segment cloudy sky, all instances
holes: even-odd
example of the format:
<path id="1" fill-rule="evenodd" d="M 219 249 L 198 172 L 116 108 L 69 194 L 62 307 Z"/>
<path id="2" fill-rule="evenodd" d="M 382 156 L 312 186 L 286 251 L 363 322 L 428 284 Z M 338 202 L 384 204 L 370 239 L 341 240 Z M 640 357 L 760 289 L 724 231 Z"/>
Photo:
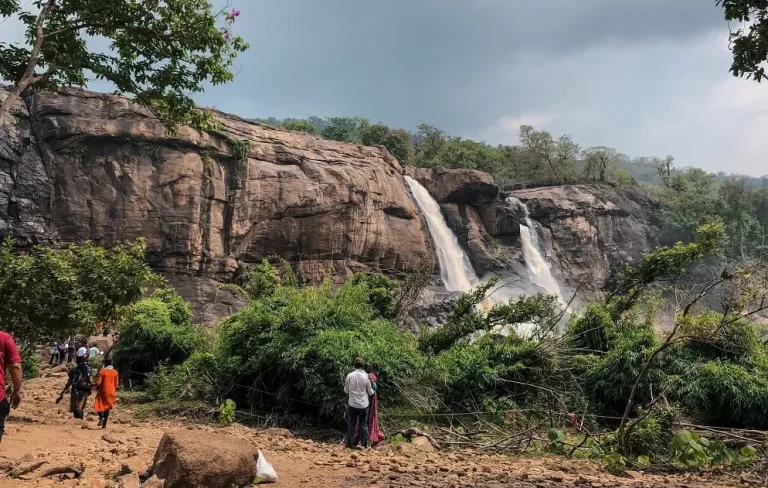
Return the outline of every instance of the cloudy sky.
<path id="1" fill-rule="evenodd" d="M 236 81 L 224 87 L 214 87 L 198 98 L 198 102 L 247 117 L 302 117 L 310 115 L 356 115 L 411 130 L 424 121 L 451 133 L 492 143 L 516 143 L 519 124 L 526 123 L 558 134 L 567 133 L 583 146 L 608 145 L 632 156 L 673 154 L 679 165 L 757 175 L 768 174 L 768 85 L 729 76 L 728 27 L 713 0 L 231 0 L 242 13 L 235 27 L 253 46 L 239 59 Z M 19 35 L 14 24 L 0 25 L 0 41 Z"/>

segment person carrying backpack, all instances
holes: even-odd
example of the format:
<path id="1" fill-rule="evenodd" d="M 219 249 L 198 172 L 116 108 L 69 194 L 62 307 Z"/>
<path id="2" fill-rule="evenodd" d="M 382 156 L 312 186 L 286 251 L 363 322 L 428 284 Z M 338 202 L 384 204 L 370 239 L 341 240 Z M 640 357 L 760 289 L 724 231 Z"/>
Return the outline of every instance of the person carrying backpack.
<path id="1" fill-rule="evenodd" d="M 84 410 L 90 394 L 92 386 L 91 377 L 91 369 L 88 365 L 87 358 L 81 356 L 76 359 L 77 366 L 71 369 L 68 374 L 68 381 L 55 403 L 59 403 L 62 400 L 67 389 L 69 388 L 71 393 L 69 410 L 75 418 L 84 419 Z"/>

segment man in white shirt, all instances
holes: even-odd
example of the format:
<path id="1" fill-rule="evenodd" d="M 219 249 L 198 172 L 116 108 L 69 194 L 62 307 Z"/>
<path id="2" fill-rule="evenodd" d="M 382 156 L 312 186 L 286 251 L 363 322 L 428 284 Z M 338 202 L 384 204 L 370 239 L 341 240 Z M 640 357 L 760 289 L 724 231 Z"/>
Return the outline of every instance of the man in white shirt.
<path id="1" fill-rule="evenodd" d="M 347 447 L 351 449 L 355 448 L 354 441 L 355 431 L 359 424 L 360 443 L 363 447 L 367 447 L 368 435 L 368 412 L 369 398 L 374 392 L 368 374 L 364 371 L 365 364 L 364 360 L 359 357 L 354 360 L 354 366 L 355 370 L 347 375 L 344 386 L 344 391 L 348 396 L 348 418 Z"/>
<path id="2" fill-rule="evenodd" d="M 84 346 L 86 345 L 81 345 L 77 351 L 76 356 L 77 357 L 83 357 L 87 359 L 88 359 L 88 349 Z"/>
<path id="3" fill-rule="evenodd" d="M 88 349 L 88 355 L 89 361 L 95 357 L 96 356 L 100 354 L 100 352 L 98 348 L 94 345 Z"/>

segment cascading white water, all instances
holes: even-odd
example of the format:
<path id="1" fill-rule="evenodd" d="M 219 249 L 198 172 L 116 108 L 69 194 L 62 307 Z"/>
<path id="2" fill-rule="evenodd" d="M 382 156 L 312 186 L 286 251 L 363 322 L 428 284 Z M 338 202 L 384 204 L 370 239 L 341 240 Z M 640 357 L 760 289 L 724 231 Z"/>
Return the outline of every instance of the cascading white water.
<path id="1" fill-rule="evenodd" d="M 437 202 L 422 185 L 408 175 L 404 177 L 420 209 L 425 217 L 436 248 L 442 279 L 448 291 L 469 292 L 479 281 L 468 257 L 460 245 L 455 235 L 448 226 Z"/>
<path id="2" fill-rule="evenodd" d="M 517 198 L 509 197 L 507 202 L 522 209 L 524 213 L 524 220 L 520 227 L 520 231 L 523 254 L 530 279 L 534 283 L 544 290 L 548 294 L 556 296 L 561 306 L 565 307 L 565 303 L 558 283 L 551 272 L 550 267 L 542 253 L 535 222 L 530 218 L 527 206 Z"/>

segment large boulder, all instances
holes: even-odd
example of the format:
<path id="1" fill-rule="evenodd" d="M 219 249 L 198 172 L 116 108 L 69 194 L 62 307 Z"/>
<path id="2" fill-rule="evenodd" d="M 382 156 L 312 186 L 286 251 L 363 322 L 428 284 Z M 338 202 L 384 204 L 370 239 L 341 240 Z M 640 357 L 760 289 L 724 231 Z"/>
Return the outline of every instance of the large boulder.
<path id="1" fill-rule="evenodd" d="M 419 168 L 407 167 L 405 171 L 410 176 L 416 180 L 429 191 L 433 198 L 440 203 L 453 203 L 475 205 L 480 205 L 496 201 L 499 194 L 499 188 L 489 174 L 477 170 L 459 169 L 448 169 L 440 167 L 428 168 Z"/>
<path id="2" fill-rule="evenodd" d="M 247 486 L 252 483 L 256 475 L 257 448 L 246 441 L 222 434 L 181 429 L 165 432 L 155 453 L 151 474 L 165 482 L 165 488 L 227 488 Z"/>

